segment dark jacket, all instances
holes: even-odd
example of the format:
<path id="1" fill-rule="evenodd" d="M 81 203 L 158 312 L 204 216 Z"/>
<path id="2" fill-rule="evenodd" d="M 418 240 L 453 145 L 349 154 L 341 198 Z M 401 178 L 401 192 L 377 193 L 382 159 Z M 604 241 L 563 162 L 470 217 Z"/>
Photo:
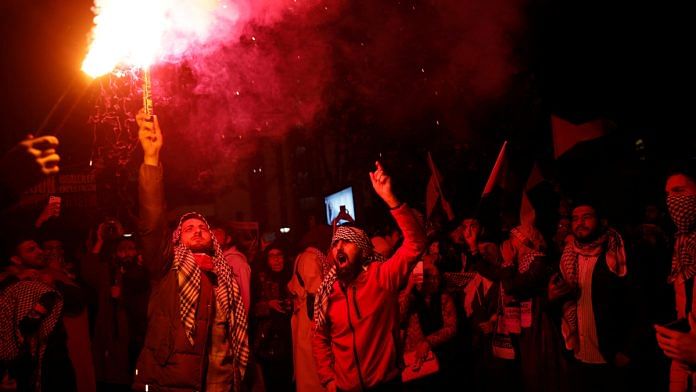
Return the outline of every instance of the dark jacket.
<path id="1" fill-rule="evenodd" d="M 171 270 L 172 257 L 167 255 L 165 244 L 170 244 L 171 238 L 167 232 L 163 214 L 164 201 L 162 168 L 142 164 L 140 169 L 139 182 L 140 230 L 143 248 L 143 263 L 152 278 L 152 288 L 148 311 L 148 327 L 143 348 L 138 359 L 134 386 L 134 390 L 143 391 L 147 385 L 149 391 L 195 391 L 202 390 L 207 367 L 206 349 L 209 341 L 210 329 L 214 319 L 215 301 L 214 290 L 210 280 L 205 273 L 201 273 L 201 289 L 196 319 L 194 342 L 193 347 L 186 338 L 179 311 L 178 277 L 176 271 Z"/>
<path id="2" fill-rule="evenodd" d="M 633 359 L 638 358 L 638 351 L 643 345 L 649 331 L 643 312 L 640 308 L 638 301 L 640 297 L 636 291 L 630 275 L 620 277 L 610 271 L 606 261 L 606 253 L 602 253 L 597 261 L 592 276 L 592 302 L 600 352 L 607 363 L 613 363 L 616 353 L 622 353 Z"/>
<path id="3" fill-rule="evenodd" d="M 96 291 L 98 308 L 95 323 L 95 332 L 92 341 L 96 379 L 100 381 L 118 384 L 132 384 L 132 374 L 137 354 L 142 346 L 146 327 L 147 304 L 149 293 L 149 280 L 146 269 L 136 264 L 128 266 L 122 270 L 96 254 L 88 252 L 81 264 L 82 276 L 89 286 Z M 121 286 L 121 295 L 115 299 L 112 295 L 111 288 L 116 284 Z"/>

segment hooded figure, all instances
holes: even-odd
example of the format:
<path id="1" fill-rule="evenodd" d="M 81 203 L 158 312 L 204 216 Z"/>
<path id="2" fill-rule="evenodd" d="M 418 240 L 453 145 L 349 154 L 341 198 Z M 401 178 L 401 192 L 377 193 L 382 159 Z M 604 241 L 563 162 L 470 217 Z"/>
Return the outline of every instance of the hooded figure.
<path id="1" fill-rule="evenodd" d="M 59 293 L 49 286 L 39 281 L 22 280 L 7 287 L 0 296 L 0 360 L 10 365 L 17 379 L 18 390 L 31 391 L 76 390 L 73 368 L 67 356 L 67 349 L 65 345 L 65 334 L 61 321 L 63 306 L 63 299 Z"/>

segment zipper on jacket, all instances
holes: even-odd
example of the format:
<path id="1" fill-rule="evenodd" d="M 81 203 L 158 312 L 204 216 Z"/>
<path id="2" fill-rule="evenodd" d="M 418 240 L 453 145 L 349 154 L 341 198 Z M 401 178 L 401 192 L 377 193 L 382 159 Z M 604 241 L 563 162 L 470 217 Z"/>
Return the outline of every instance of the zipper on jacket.
<path id="1" fill-rule="evenodd" d="M 346 298 L 346 308 L 349 327 L 351 331 L 352 337 L 352 345 L 354 358 L 356 363 L 356 367 L 360 384 L 361 392 L 366 390 L 361 369 L 360 363 L 357 350 L 355 331 L 352 321 L 350 313 L 350 305 L 349 297 L 347 289 L 342 287 L 342 290 Z"/>
<path id="2" fill-rule="evenodd" d="M 216 286 L 213 286 L 213 281 L 210 277 L 210 275 L 205 275 L 209 278 L 209 283 L 211 287 L 210 298 L 208 302 L 207 317 L 207 324 L 206 328 L 207 330 L 203 351 L 201 367 L 200 386 L 200 390 L 205 390 L 207 382 L 207 374 L 209 363 L 209 356 L 212 349 L 212 342 L 211 338 L 215 324 L 215 316 L 217 309 L 217 300 L 215 293 Z M 198 323 L 198 319 L 196 317 L 196 323 Z M 200 293 L 199 295 L 199 304 L 200 302 Z"/>
<path id="3" fill-rule="evenodd" d="M 357 298 L 357 293 L 356 291 L 357 289 L 355 285 L 354 284 L 352 288 L 353 290 L 353 302 L 356 312 L 359 321 L 361 318 L 361 313 L 358 305 Z"/>

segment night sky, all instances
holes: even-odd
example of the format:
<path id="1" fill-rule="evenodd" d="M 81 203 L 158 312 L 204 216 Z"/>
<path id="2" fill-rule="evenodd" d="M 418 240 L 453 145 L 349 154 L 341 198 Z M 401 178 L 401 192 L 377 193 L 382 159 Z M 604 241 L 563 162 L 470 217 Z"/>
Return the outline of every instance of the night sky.
<path id="1" fill-rule="evenodd" d="M 660 195 L 662 169 L 671 158 L 688 156 L 694 152 L 693 124 L 686 121 L 686 100 L 678 97 L 692 93 L 686 84 L 684 30 L 678 16 L 686 13 L 670 5 L 597 1 L 433 0 L 361 2 L 313 1 L 265 1 L 230 37 L 219 37 L 208 51 L 153 68 L 155 104 L 170 141 L 164 154 L 177 189 L 193 189 L 205 175 L 208 189 L 218 189 L 252 165 L 260 144 L 267 140 L 284 141 L 305 149 L 311 140 L 328 137 L 346 144 L 343 174 L 332 177 L 321 192 L 342 186 L 354 179 L 352 173 L 364 173 L 373 159 L 381 156 L 393 167 L 402 168 L 404 198 L 421 201 L 427 174 L 425 151 L 431 151 L 446 177 L 456 179 L 451 191 L 460 201 L 478 193 L 502 141 L 508 139 L 523 176 L 536 160 L 569 191 L 590 187 L 618 199 L 637 191 L 649 200 Z M 87 170 L 96 144 L 109 142 L 94 137 L 93 125 L 87 123 L 103 91 L 97 82 L 90 84 L 78 69 L 86 50 L 92 15 L 89 0 L 11 0 L 0 3 L 2 33 L 2 145 L 5 150 L 27 132 L 37 129 L 58 98 L 71 86 L 46 128 L 65 124 L 59 133 L 65 170 Z M 603 117 L 613 121 L 610 136 L 554 163 L 548 117 L 552 113 L 577 122 Z M 634 149 L 638 138 L 644 141 L 645 150 Z"/>

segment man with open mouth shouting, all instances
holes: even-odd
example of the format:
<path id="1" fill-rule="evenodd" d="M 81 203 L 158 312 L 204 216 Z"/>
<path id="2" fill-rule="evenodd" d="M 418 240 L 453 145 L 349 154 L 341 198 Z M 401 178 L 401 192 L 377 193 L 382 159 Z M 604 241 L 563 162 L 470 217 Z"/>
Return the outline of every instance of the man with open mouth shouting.
<path id="1" fill-rule="evenodd" d="M 403 245 L 386 262 L 374 249 L 367 234 L 357 227 L 344 225 L 336 229 L 329 254 L 333 259 L 333 265 L 319 288 L 315 302 L 315 330 L 313 338 L 313 351 L 320 380 L 329 392 L 335 391 L 398 390 L 400 381 L 397 353 L 398 325 L 398 293 L 425 247 L 425 236 L 423 228 L 413 211 L 395 197 L 391 188 L 391 180 L 377 161 L 375 171 L 369 174 L 376 193 L 385 201 L 404 236 Z"/>

